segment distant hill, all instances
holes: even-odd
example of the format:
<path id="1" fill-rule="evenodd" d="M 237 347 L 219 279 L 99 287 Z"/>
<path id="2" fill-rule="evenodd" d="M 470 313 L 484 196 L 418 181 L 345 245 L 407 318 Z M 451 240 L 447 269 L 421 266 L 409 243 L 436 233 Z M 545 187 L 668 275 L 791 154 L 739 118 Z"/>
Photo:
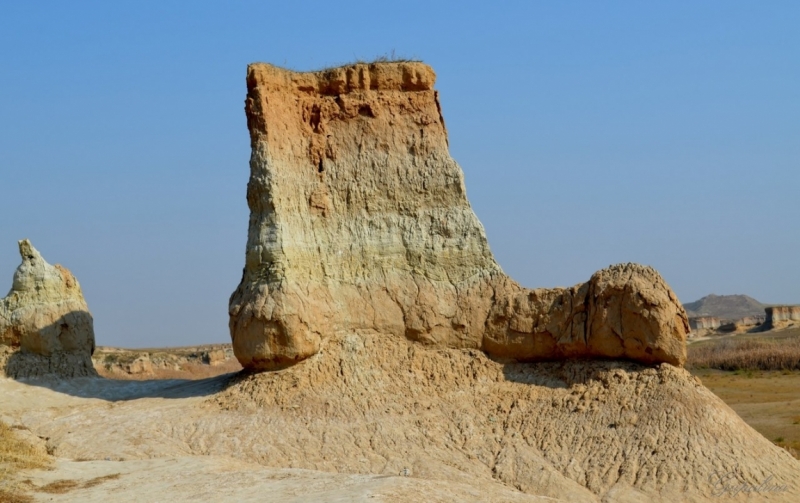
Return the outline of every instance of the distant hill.
<path id="1" fill-rule="evenodd" d="M 765 315 L 764 308 L 768 306 L 748 296 L 744 295 L 716 295 L 712 294 L 693 302 L 684 304 L 684 307 L 689 317 L 702 316 L 714 316 L 723 319 L 732 320 L 754 315 Z"/>

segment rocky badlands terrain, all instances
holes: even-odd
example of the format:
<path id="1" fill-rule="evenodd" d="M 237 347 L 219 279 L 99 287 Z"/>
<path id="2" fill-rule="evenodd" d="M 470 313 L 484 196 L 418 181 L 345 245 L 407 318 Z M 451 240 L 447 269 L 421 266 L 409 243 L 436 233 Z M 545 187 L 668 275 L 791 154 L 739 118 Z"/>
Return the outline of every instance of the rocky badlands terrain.
<path id="1" fill-rule="evenodd" d="M 771 306 L 761 303 L 747 295 L 717 295 L 711 294 L 697 301 L 685 304 L 684 307 L 689 317 L 689 324 L 691 331 L 689 338 L 704 337 L 725 334 L 748 332 L 759 332 L 800 326 L 800 306 L 778 305 Z"/>
<path id="2" fill-rule="evenodd" d="M 0 379 L 0 420 L 51 460 L 51 470 L 30 469 L 7 476 L 5 492 L 47 501 L 559 501 L 570 502 L 777 501 L 800 501 L 800 462 L 759 434 L 682 367 L 686 357 L 687 316 L 674 294 L 654 269 L 634 264 L 611 266 L 572 288 L 526 289 L 506 276 L 492 256 L 482 227 L 468 204 L 462 172 L 450 155 L 433 70 L 420 62 L 355 64 L 315 73 L 296 73 L 260 63 L 248 67 L 246 109 L 252 152 L 247 198 L 251 213 L 243 277 L 229 304 L 232 350 L 246 371 L 197 380 L 126 380 L 93 376 L 90 357 L 94 348 L 90 323 L 63 341 L 48 331 L 80 290 L 71 275 L 50 269 L 36 253 L 26 253 L 2 312 L 4 352 L 38 359 L 40 371 L 20 372 L 7 363 L 5 372 L 18 379 Z M 48 362 L 60 354 L 76 355 L 76 371 Z M 54 295 L 32 294 L 31 284 L 47 285 Z M 16 313 L 21 309 L 57 314 L 28 317 Z M 84 302 L 66 311 L 89 314 Z M 118 367 L 130 375 L 134 359 Z"/>
<path id="3" fill-rule="evenodd" d="M 98 347 L 92 358 L 95 369 L 100 376 L 116 379 L 193 379 L 215 376 L 226 373 L 240 371 L 242 367 L 235 358 L 230 344 L 211 344 L 193 347 L 141 349 L 127 349 L 108 347 Z"/>

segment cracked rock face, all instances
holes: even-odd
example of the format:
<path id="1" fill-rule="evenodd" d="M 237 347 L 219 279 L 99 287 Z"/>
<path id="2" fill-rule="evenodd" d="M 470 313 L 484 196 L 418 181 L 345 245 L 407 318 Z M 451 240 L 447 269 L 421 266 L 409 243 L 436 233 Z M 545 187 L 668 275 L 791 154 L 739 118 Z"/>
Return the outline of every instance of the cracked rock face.
<path id="1" fill-rule="evenodd" d="M 298 73 L 258 63 L 248 66 L 246 110 L 252 150 L 247 198 L 251 212 L 243 278 L 229 301 L 230 327 L 236 356 L 245 368 L 257 370 L 286 367 L 318 352 L 322 340 L 334 333 L 373 330 L 437 347 L 481 349 L 496 357 L 528 361 L 577 357 L 625 358 L 647 363 L 665 362 L 681 366 L 685 360 L 685 339 L 689 329 L 686 314 L 673 292 L 654 269 L 636 264 L 616 265 L 597 273 L 586 283 L 569 288 L 527 290 L 505 275 L 491 253 L 483 227 L 469 206 L 461 167 L 449 156 L 447 135 L 432 68 L 417 62 L 360 64 L 313 73 Z"/>
<path id="2" fill-rule="evenodd" d="M 49 374 L 55 374 L 67 377 L 95 375 L 91 359 L 95 346 L 93 320 L 82 294 L 79 283 L 70 271 L 60 265 L 49 265 L 27 239 L 18 242 L 22 262 L 14 274 L 12 288 L 7 296 L 0 300 L 0 368 L 10 377 L 26 377 Z"/>

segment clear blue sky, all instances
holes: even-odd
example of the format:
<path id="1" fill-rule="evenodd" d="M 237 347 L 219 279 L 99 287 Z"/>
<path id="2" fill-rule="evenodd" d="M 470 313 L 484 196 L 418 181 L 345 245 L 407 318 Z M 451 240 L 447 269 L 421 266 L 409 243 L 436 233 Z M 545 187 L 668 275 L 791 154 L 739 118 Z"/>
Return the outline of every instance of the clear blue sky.
<path id="1" fill-rule="evenodd" d="M 709 293 L 743 293 L 771 303 L 800 303 L 800 1 L 387 2 L 4 2 L 0 8 L 0 285 L 8 287 L 19 260 L 15 241 L 28 236 L 50 262 L 64 264 L 77 275 L 94 316 L 98 344 L 140 347 L 228 341 L 227 299 L 240 280 L 246 239 L 249 142 L 243 110 L 246 64 L 263 60 L 304 70 L 390 53 L 423 59 L 435 68 L 453 155 L 465 171 L 469 196 L 488 233 L 492 249 L 505 270 L 525 286 L 566 286 L 587 280 L 594 271 L 612 263 L 632 261 L 654 265 L 686 303 Z"/>

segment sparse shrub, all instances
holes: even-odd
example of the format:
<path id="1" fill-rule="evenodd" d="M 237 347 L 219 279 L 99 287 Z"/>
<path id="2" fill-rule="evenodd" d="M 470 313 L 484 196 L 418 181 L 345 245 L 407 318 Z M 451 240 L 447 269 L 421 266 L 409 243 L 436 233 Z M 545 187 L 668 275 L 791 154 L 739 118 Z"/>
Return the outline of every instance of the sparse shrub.
<path id="1" fill-rule="evenodd" d="M 31 497 L 23 492 L 22 485 L 17 481 L 18 470 L 36 468 L 44 468 L 49 466 L 50 460 L 46 453 L 21 439 L 14 431 L 15 429 L 0 421 L 0 502 L 23 503 L 32 501 Z"/>
<path id="2" fill-rule="evenodd" d="M 47 484 L 37 489 L 38 491 L 53 494 L 62 494 L 70 491 L 79 487 L 78 482 L 74 480 L 62 479 Z"/>

